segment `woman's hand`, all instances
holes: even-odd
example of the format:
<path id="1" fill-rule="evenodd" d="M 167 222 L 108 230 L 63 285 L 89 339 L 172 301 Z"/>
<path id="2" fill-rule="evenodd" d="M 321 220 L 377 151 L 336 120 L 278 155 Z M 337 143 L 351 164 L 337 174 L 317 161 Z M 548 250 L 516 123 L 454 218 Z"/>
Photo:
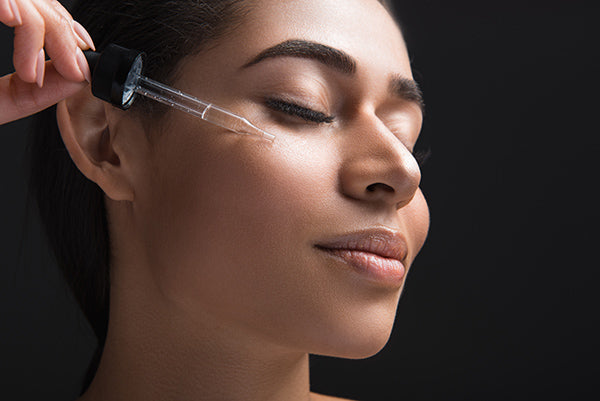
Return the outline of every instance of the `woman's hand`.
<path id="1" fill-rule="evenodd" d="M 79 91 L 91 80 L 90 70 L 82 51 L 91 48 L 95 50 L 92 39 L 85 29 L 73 19 L 57 0 L 0 0 L 0 22 L 15 29 L 13 62 L 16 72 L 0 78 L 0 125 L 38 112 Z M 45 62 L 45 50 L 52 60 Z"/>

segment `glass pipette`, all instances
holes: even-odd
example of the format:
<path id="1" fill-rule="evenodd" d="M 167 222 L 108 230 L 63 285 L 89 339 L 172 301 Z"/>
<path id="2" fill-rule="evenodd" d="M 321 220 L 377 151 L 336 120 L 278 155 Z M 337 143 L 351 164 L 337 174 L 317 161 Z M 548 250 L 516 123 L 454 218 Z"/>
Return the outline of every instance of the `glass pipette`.
<path id="1" fill-rule="evenodd" d="M 273 142 L 275 136 L 260 129 L 244 118 L 224 109 L 151 79 L 142 75 L 144 54 L 139 52 L 111 44 L 101 53 L 90 51 L 84 51 L 92 72 L 92 93 L 97 97 L 123 109 L 130 108 L 137 94 L 150 98 L 161 103 L 198 117 L 208 122 L 227 129 L 236 133 L 246 135 L 255 135 Z"/>

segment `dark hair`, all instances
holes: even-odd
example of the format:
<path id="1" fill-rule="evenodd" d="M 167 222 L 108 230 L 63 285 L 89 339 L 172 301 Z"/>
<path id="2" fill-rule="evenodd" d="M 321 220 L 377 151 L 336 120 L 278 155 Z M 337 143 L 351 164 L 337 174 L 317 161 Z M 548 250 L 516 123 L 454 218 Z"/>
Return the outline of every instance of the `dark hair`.
<path id="1" fill-rule="evenodd" d="M 110 244 L 103 192 L 95 183 L 87 179 L 76 167 L 63 144 L 56 120 L 56 107 L 52 107 L 35 116 L 30 146 L 30 191 L 38 205 L 41 221 L 54 254 L 65 279 L 98 339 L 98 344 L 85 376 L 81 391 L 85 392 L 96 373 L 106 338 L 108 323 L 110 278 L 109 274 Z M 99 51 L 111 43 L 146 52 L 145 74 L 159 81 L 170 83 L 178 65 L 185 56 L 199 52 L 209 43 L 219 38 L 239 22 L 248 10 L 243 0 L 81 0 L 72 11 L 73 17 L 84 25 L 93 38 Z M 161 110 L 151 103 L 138 101 L 132 109 L 156 119 Z M 379 0 L 390 11 L 390 4 L 384 0 Z"/>
<path id="2" fill-rule="evenodd" d="M 95 183 L 87 179 L 73 163 L 62 141 L 56 120 L 56 107 L 52 107 L 35 116 L 30 146 L 30 191 L 38 205 L 41 221 L 50 245 L 65 279 L 98 339 L 98 345 L 85 376 L 81 393 L 85 392 L 96 372 L 105 342 L 108 324 L 110 279 L 109 275 L 110 243 L 103 192 Z M 238 22 L 245 12 L 241 0 L 129 0 L 125 1 L 103 0 L 82 0 L 72 10 L 73 17 L 84 25 L 91 35 L 99 51 L 111 43 L 146 52 L 145 74 L 160 81 L 169 82 L 179 62 L 186 56 L 201 51 L 203 46 L 219 37 Z M 150 103 L 136 102 L 138 111 L 151 116 L 157 116 Z"/>

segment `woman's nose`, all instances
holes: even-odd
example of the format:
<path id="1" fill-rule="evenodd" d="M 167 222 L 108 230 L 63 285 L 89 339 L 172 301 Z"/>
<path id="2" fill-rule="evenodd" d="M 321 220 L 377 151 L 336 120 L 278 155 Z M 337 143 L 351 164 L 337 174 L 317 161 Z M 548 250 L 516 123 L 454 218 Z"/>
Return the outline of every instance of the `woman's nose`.
<path id="1" fill-rule="evenodd" d="M 415 159 L 407 147 L 377 119 L 378 123 L 365 125 L 359 131 L 355 131 L 349 136 L 343 153 L 344 157 L 340 173 L 341 183 L 341 189 L 344 195 L 357 200 L 375 203 L 386 203 L 400 208 L 409 203 L 417 191 L 421 177 L 420 169 Z"/>

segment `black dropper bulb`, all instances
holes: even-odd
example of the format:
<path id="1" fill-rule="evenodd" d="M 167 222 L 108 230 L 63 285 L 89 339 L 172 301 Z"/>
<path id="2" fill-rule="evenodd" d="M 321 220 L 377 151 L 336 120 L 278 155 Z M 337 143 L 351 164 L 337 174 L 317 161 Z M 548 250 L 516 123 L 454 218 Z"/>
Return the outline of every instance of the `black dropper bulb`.
<path id="1" fill-rule="evenodd" d="M 134 90 L 137 84 L 137 77 L 142 75 L 144 53 L 135 50 L 131 50 L 114 44 L 109 44 L 101 53 L 89 50 L 84 52 L 91 71 L 92 77 L 91 87 L 93 95 L 118 107 L 125 110 L 130 107 L 135 98 L 135 94 Z"/>

